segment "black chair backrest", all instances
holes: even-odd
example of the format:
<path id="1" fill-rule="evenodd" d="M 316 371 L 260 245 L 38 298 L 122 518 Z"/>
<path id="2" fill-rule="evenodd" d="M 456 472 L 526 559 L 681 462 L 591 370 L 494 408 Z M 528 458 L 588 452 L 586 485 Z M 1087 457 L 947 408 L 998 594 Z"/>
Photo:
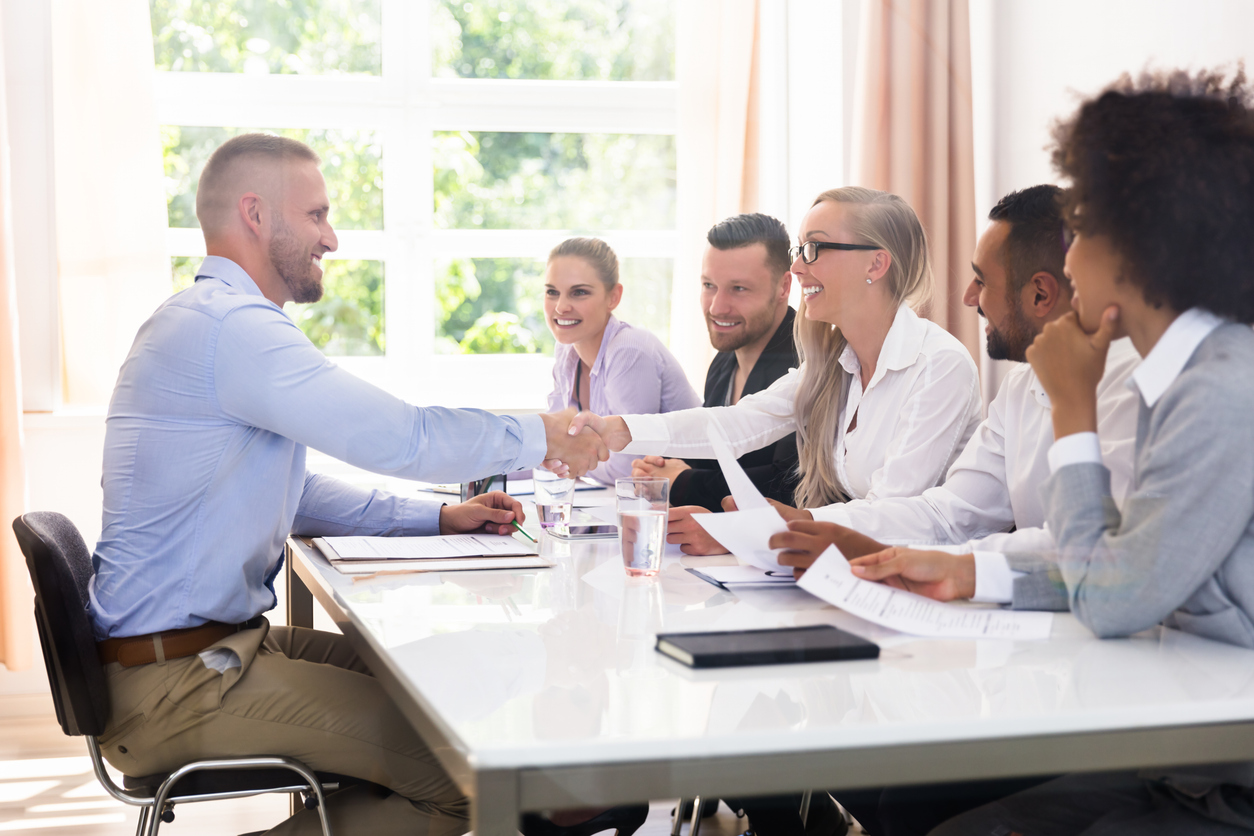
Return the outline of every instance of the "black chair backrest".
<path id="1" fill-rule="evenodd" d="M 92 573 L 91 555 L 78 530 L 68 518 L 56 512 L 31 512 L 14 520 L 13 529 L 26 560 L 35 591 L 35 616 L 58 721 L 66 735 L 101 735 L 109 715 L 109 703 L 105 674 L 99 659 L 88 609 L 88 586 Z"/>

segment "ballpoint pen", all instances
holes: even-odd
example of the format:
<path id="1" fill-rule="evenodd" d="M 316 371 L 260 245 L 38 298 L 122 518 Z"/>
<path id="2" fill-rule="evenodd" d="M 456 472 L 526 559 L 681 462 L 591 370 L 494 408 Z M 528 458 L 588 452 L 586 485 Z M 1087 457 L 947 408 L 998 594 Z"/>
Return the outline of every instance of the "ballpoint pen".
<path id="1" fill-rule="evenodd" d="M 538 541 L 522 528 L 516 519 L 510 522 L 517 530 L 534 543 L 538 543 Z"/>

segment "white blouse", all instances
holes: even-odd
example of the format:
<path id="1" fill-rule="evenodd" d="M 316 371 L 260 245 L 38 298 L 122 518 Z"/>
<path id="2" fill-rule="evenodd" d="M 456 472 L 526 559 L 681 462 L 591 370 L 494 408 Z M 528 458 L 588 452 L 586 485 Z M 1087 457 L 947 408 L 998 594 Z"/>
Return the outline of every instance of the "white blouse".
<path id="1" fill-rule="evenodd" d="M 838 362 L 853 376 L 833 446 L 837 474 L 845 491 L 855 500 L 917 495 L 939 483 L 980 422 L 981 405 L 977 369 L 967 349 L 956 338 L 903 305 L 898 311 L 881 350 L 875 373 L 863 389 L 857 355 L 847 345 Z M 622 452 L 640 455 L 652 454 L 686 458 L 714 458 L 706 423 L 713 418 L 723 428 L 737 457 L 796 432 L 795 395 L 801 372 L 795 368 L 764 391 L 744 397 L 735 406 L 683 410 L 665 414 L 623 416 L 633 438 Z M 856 416 L 856 429 L 847 430 Z"/>

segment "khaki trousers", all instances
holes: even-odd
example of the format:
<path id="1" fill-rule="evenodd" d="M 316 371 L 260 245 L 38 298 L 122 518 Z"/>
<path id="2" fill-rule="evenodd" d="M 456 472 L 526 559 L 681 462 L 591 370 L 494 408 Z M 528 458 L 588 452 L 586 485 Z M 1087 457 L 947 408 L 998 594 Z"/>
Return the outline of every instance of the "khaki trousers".
<path id="1" fill-rule="evenodd" d="M 365 787 L 349 788 L 329 796 L 327 808 L 338 834 L 459 836 L 469 829 L 467 801 L 343 636 L 299 628 L 273 628 L 264 622 L 259 628 L 239 632 L 211 646 L 232 650 L 241 664 L 219 672 L 196 656 L 128 668 L 115 663 L 106 666 L 112 713 L 100 743 L 107 761 L 126 775 L 138 776 L 170 771 L 190 761 L 207 758 L 268 755 L 292 756 L 316 770 L 355 776 L 393 790 L 385 798 Z M 269 832 L 276 834 L 321 833 L 316 811 L 303 811 Z"/>

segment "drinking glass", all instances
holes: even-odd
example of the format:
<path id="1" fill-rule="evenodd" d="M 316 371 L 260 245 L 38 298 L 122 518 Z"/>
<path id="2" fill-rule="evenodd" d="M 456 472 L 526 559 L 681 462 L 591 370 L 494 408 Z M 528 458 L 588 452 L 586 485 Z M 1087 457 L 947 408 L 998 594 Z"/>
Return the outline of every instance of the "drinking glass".
<path id="1" fill-rule="evenodd" d="M 659 572 L 666 539 L 670 479 L 663 477 L 631 477 L 616 479 L 616 495 L 619 526 L 619 539 L 626 573 L 630 576 L 655 576 Z"/>
<path id="2" fill-rule="evenodd" d="M 569 522 L 572 512 L 575 478 L 561 477 L 544 468 L 535 468 L 533 472 L 534 492 L 534 499 L 540 524 L 543 531 L 553 529 L 556 534 L 566 535 L 569 530 Z"/>

